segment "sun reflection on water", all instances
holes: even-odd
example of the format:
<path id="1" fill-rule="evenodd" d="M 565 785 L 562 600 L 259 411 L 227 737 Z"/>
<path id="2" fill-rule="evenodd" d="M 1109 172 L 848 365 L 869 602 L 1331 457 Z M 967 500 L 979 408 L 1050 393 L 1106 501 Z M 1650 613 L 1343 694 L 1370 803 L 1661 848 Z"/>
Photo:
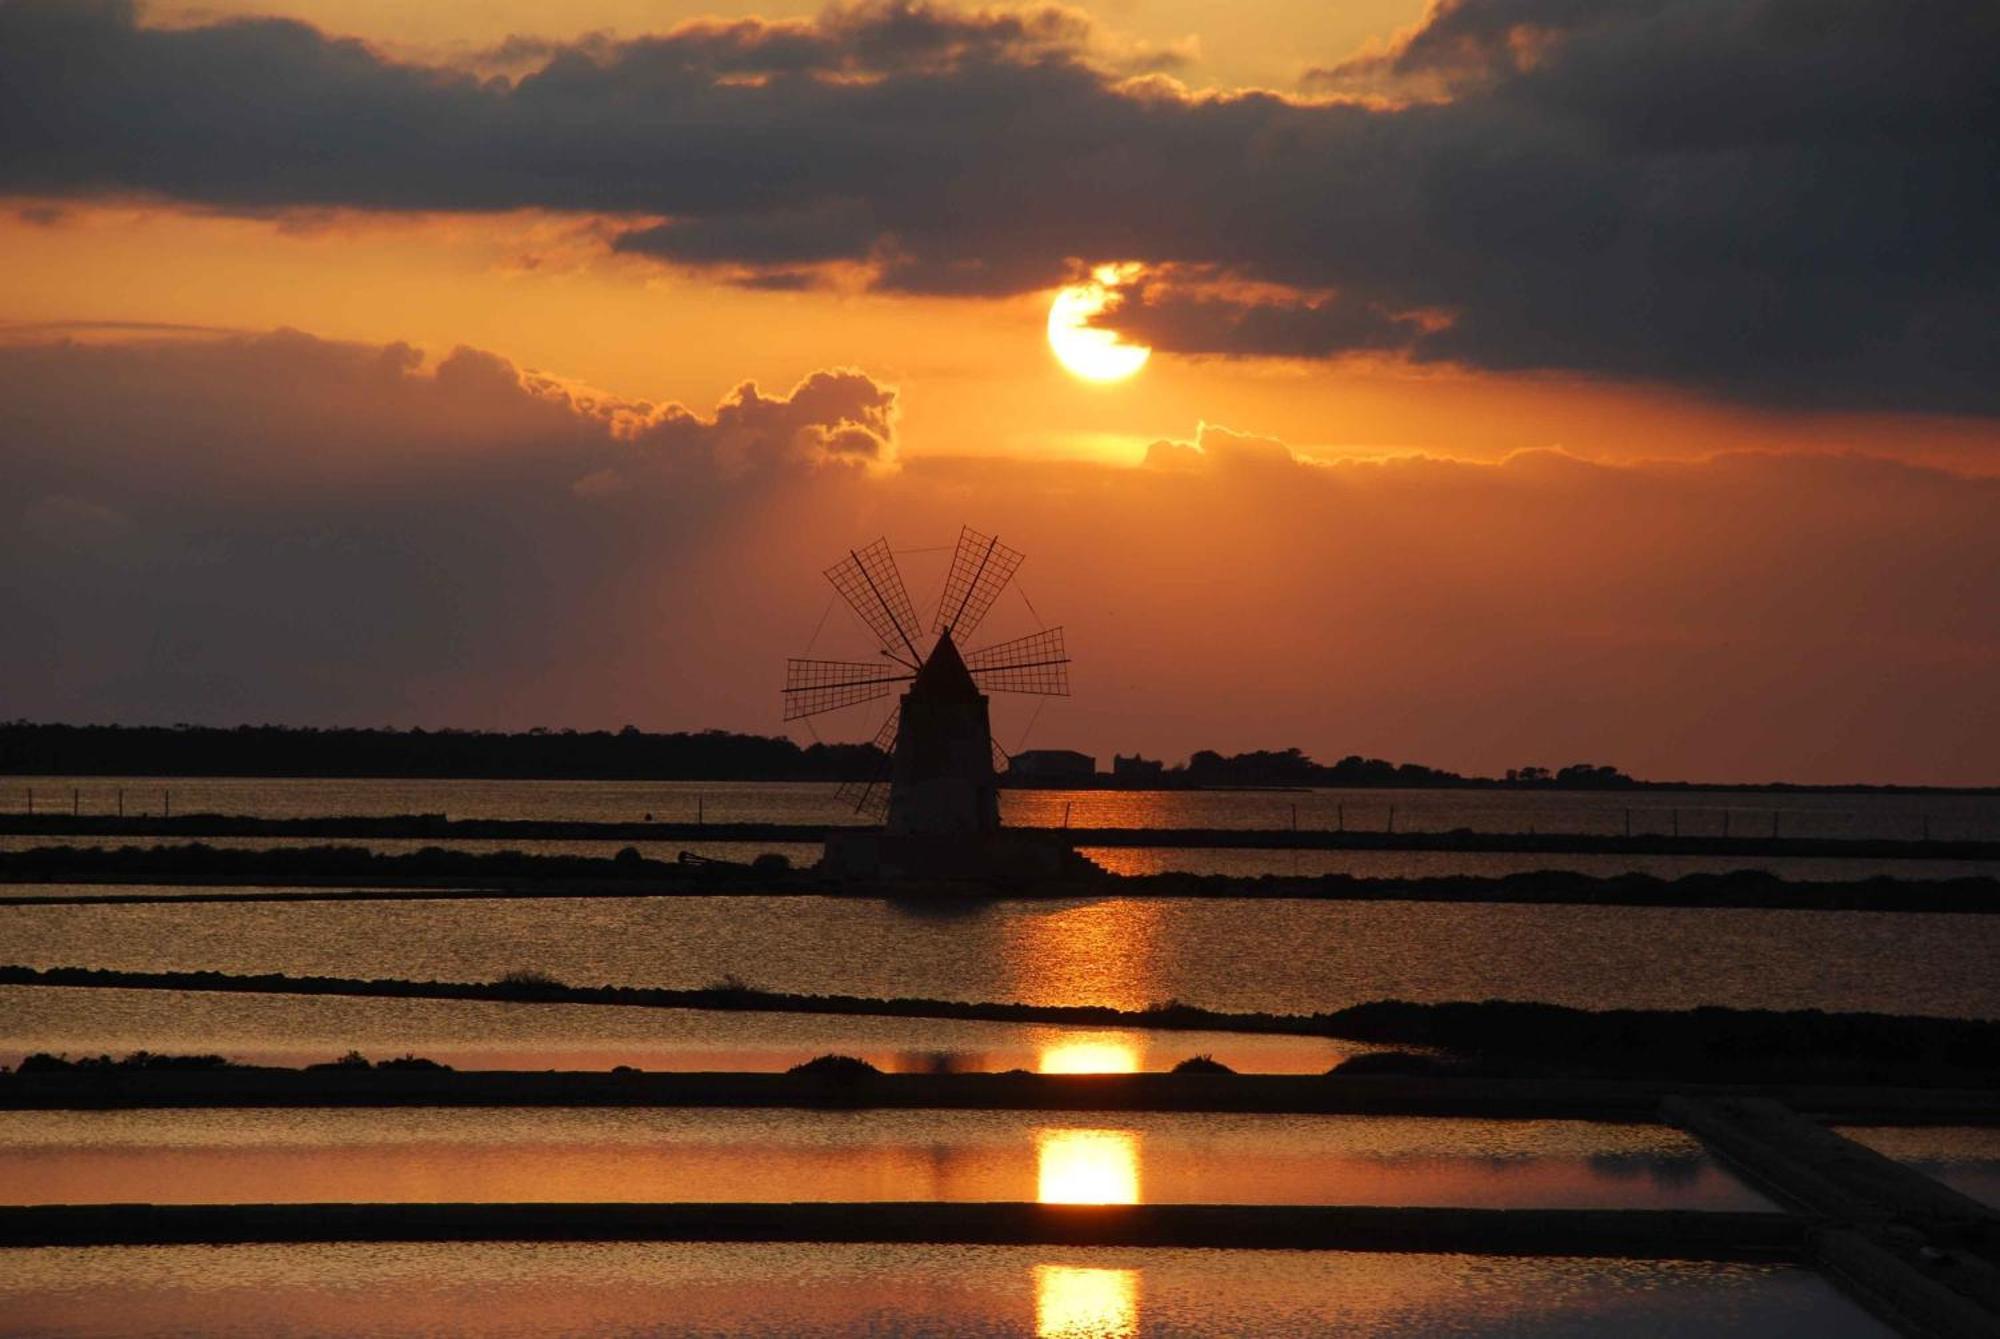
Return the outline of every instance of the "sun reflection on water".
<path id="1" fill-rule="evenodd" d="M 1035 1269 L 1037 1339 L 1130 1339 L 1138 1334 L 1138 1275 L 1136 1270 L 1039 1265 Z"/>
<path id="2" fill-rule="evenodd" d="M 1038 1072 L 1049 1074 L 1133 1073 L 1140 1067 L 1137 1049 L 1131 1044 L 1122 1040 L 1084 1038 L 1051 1046 L 1041 1052 L 1038 1061 Z"/>
<path id="3" fill-rule="evenodd" d="M 1093 1129 L 1045 1129 L 1037 1132 L 1037 1201 L 1047 1204 L 1137 1204 L 1140 1198 L 1139 1141 L 1136 1132 Z"/>

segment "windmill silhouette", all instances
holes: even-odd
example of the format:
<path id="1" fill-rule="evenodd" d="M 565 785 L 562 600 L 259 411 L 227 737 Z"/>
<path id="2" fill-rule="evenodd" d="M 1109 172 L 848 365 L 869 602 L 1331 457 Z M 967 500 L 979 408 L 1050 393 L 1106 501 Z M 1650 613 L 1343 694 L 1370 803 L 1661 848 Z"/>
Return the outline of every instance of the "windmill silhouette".
<path id="1" fill-rule="evenodd" d="M 789 659 L 783 693 L 785 721 L 802 719 L 902 694 L 874 740 L 883 763 L 875 776 L 843 785 L 842 795 L 860 811 L 877 814 L 890 834 L 917 837 L 950 837 L 999 831 L 996 760 L 1006 760 L 991 734 L 988 691 L 1060 696 L 1069 694 L 1068 664 L 1060 626 L 963 653 L 958 644 L 976 630 L 1023 560 L 1024 554 L 968 527 L 959 536 L 928 637 L 923 632 L 886 539 L 851 551 L 824 574 L 879 642 L 878 662 Z M 919 645 L 934 636 L 927 654 Z"/>

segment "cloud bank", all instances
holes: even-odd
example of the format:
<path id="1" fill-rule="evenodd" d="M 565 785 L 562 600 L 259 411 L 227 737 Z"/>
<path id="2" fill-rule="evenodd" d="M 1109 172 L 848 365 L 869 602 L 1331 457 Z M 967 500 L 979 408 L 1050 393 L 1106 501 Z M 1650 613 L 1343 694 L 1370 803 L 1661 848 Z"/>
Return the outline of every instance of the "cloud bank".
<path id="1" fill-rule="evenodd" d="M 2000 413 L 2000 111 L 2000 10 L 1982 0 L 1606 0 L 1446 0 L 1396 49 L 1317 71 L 1309 98 L 1258 91 L 1197 96 L 1122 59 L 1085 17 L 1068 9 L 970 10 L 896 0 L 831 8 L 815 20 L 699 22 L 654 37 L 523 46 L 517 80 L 407 63 L 289 21 L 246 21 L 154 30 L 121 0 L 9 0 L 0 7 L 0 190 L 31 197 L 144 192 L 210 207 L 593 211 L 626 219 L 618 249 L 764 286 L 804 286 L 843 266 L 884 290 L 993 296 L 1049 287 L 1088 262 L 1127 258 L 1154 267 L 1155 283 L 1123 313 L 1163 350 L 1222 356 L 1336 357 L 1361 351 L 1503 371 L 1555 369 L 1650 380 L 1765 404 Z"/>
<path id="2" fill-rule="evenodd" d="M 1030 554 L 1020 580 L 1041 615 L 1069 627 L 1078 697 L 1048 707 L 1032 742 L 1125 752 L 1301 745 L 1325 757 L 1356 751 L 1479 770 L 1595 759 L 1656 776 L 1990 782 L 1999 752 L 2000 482 L 1863 458 L 1743 453 L 1690 462 L 1608 466 L 1545 450 L 1491 465 L 1440 459 L 1310 462 L 1274 439 L 1208 425 L 1190 440 L 1156 443 L 1143 467 L 925 457 L 899 448 L 895 393 L 859 371 L 816 372 L 783 395 L 742 388 L 713 411 L 606 399 L 464 348 L 428 365 L 410 347 L 343 344 L 286 333 L 0 347 L 0 613 L 10 714 L 82 720 L 776 729 L 783 656 L 803 652 L 828 604 L 820 569 L 851 544 L 882 534 L 909 550 L 946 543 L 962 521 L 991 527 Z M 813 650 L 868 655 L 837 610 Z M 996 637 L 1034 626 L 1011 596 L 991 622 Z M 938 575 L 918 553 L 906 569 L 920 602 Z M 830 721 L 829 737 L 866 737 L 875 720 Z M 1026 714 L 1001 711 L 1002 743 L 1015 747 Z"/>

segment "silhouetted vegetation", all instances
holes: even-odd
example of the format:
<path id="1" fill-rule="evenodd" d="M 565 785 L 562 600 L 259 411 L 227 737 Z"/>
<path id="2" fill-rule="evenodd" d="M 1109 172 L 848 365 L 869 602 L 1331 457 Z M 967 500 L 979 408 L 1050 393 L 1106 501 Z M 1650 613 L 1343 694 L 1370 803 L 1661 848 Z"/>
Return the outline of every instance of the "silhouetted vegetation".
<path id="1" fill-rule="evenodd" d="M 1204 1053 L 1184 1059 L 1173 1066 L 1171 1072 L 1178 1074 L 1232 1074 L 1236 1072 L 1229 1066 L 1216 1060 L 1209 1054 Z"/>
<path id="2" fill-rule="evenodd" d="M 1345 1058 L 1326 1072 L 1331 1075 L 1431 1075 L 1443 1072 L 1447 1069 L 1446 1063 L 1436 1056 L 1400 1051 L 1365 1052 Z"/>
<path id="3" fill-rule="evenodd" d="M 451 1066 L 409 1053 L 401 1057 L 372 1062 L 357 1050 L 350 1050 L 334 1061 L 311 1063 L 305 1067 L 309 1071 L 339 1071 L 362 1072 L 374 1070 L 389 1071 L 426 1071 L 451 1072 Z"/>
<path id="4" fill-rule="evenodd" d="M 1211 750 L 1194 751 L 1185 766 L 1166 767 L 1160 775 L 1158 784 L 1168 787 L 1182 785 L 1202 787 L 1330 786 L 1345 787 L 1444 787 L 1493 783 L 1441 769 L 1350 755 L 1333 764 L 1320 764 L 1296 747 L 1279 751 L 1261 750 L 1226 756 Z"/>
<path id="5" fill-rule="evenodd" d="M 504 974 L 496 984 L 497 988 L 511 996 L 532 999 L 550 998 L 559 994 L 567 988 L 562 981 L 550 974 L 536 969 L 515 969 Z"/>
<path id="6" fill-rule="evenodd" d="M 116 1059 L 108 1055 L 70 1059 L 66 1053 L 55 1055 L 41 1051 L 27 1056 L 17 1068 L 20 1073 L 83 1071 L 215 1070 L 237 1067 L 235 1062 L 217 1054 L 160 1054 L 139 1050 Z"/>
<path id="7" fill-rule="evenodd" d="M 367 1070 L 372 1068 L 372 1062 L 357 1050 L 351 1049 L 333 1061 L 312 1063 L 305 1067 L 309 1070 Z"/>
<path id="8" fill-rule="evenodd" d="M 882 1071 L 875 1065 L 863 1059 L 846 1055 L 828 1053 L 789 1068 L 787 1072 L 792 1074 L 815 1075 L 839 1079 L 850 1079 L 879 1075 Z"/>

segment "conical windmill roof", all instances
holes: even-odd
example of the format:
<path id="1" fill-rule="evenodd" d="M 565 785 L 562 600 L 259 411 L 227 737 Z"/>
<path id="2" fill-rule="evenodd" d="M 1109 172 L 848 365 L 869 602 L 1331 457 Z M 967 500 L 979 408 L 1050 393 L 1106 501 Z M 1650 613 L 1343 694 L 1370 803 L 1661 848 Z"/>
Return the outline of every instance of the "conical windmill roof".
<path id="1" fill-rule="evenodd" d="M 983 696 L 947 630 L 940 634 L 938 641 L 918 672 L 910 687 L 909 696 L 924 701 L 976 701 Z"/>

